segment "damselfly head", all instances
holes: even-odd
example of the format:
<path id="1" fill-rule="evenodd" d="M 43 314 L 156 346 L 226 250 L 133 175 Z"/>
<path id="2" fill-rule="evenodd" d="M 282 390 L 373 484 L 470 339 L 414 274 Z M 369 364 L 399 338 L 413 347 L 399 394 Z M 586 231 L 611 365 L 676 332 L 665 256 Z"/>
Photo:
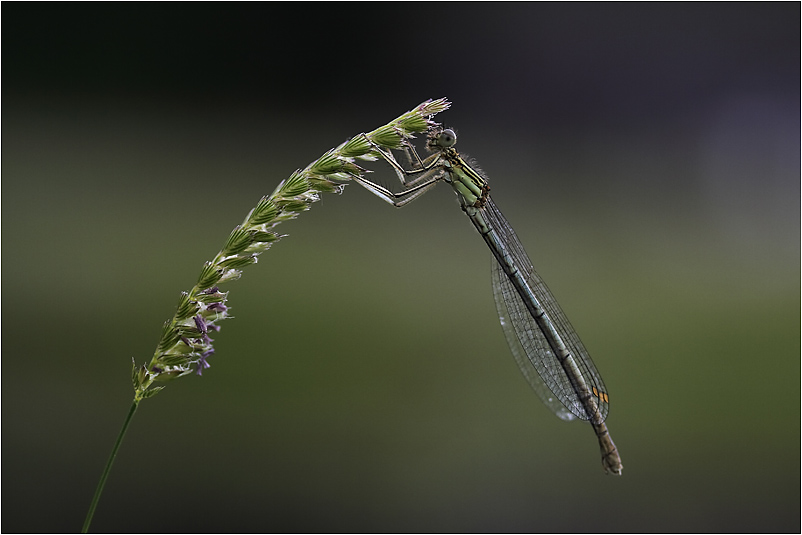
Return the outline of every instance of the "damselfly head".
<path id="1" fill-rule="evenodd" d="M 442 127 L 438 127 L 431 130 L 428 135 L 427 148 L 430 150 L 435 150 L 453 147 L 456 143 L 457 139 L 456 133 L 451 129 L 442 129 Z"/>
<path id="2" fill-rule="evenodd" d="M 457 139 L 456 134 L 452 129 L 446 129 L 441 132 L 437 139 L 437 144 L 442 147 L 446 148 L 451 147 L 456 144 Z"/>

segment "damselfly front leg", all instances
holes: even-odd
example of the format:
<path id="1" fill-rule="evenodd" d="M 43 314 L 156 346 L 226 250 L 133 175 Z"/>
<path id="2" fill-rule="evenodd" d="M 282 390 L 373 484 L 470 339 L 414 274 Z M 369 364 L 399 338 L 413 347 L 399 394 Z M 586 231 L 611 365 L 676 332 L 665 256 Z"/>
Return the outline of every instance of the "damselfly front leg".
<path id="1" fill-rule="evenodd" d="M 364 134 L 362 134 L 367 142 L 392 166 L 403 186 L 413 186 L 422 181 L 429 175 L 429 171 L 442 166 L 441 157 L 440 153 L 433 154 L 425 159 L 421 159 L 413 145 L 405 140 L 403 149 L 410 160 L 409 155 L 410 151 L 414 156 L 419 167 L 408 170 L 398 163 L 391 151 L 382 149 L 372 141 Z M 408 179 L 411 176 L 415 178 Z"/>
<path id="2" fill-rule="evenodd" d="M 380 156 L 392 166 L 404 188 L 401 192 L 396 193 L 378 184 L 363 177 L 354 177 L 355 181 L 385 201 L 397 207 L 402 207 L 420 196 L 445 177 L 442 163 L 439 154 L 434 154 L 422 161 L 413 146 L 409 145 L 404 149 L 412 152 L 419 163 L 420 168 L 408 170 L 398 163 L 392 153 L 379 147 L 363 134 L 366 140 Z"/>

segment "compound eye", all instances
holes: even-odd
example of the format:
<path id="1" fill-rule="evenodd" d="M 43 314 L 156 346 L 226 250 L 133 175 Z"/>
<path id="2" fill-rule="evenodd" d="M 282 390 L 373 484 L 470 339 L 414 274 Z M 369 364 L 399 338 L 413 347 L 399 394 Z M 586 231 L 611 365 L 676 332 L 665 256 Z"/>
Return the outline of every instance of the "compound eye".
<path id="1" fill-rule="evenodd" d="M 451 147 L 456 144 L 456 134 L 452 129 L 447 129 L 442 131 L 438 137 L 437 142 L 438 145 L 445 148 Z"/>

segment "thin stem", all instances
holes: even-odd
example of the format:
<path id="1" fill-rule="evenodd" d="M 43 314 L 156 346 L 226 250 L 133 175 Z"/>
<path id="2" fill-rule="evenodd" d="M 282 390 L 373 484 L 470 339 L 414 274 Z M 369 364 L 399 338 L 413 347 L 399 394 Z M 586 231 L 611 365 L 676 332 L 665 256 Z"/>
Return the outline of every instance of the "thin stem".
<path id="1" fill-rule="evenodd" d="M 140 399 L 136 397 L 133 402 L 116 441 L 101 477 L 94 495 L 81 532 L 87 533 L 92 520 L 106 481 L 109 474 L 119 448 L 121 444 L 127 429 L 138 406 Z"/>

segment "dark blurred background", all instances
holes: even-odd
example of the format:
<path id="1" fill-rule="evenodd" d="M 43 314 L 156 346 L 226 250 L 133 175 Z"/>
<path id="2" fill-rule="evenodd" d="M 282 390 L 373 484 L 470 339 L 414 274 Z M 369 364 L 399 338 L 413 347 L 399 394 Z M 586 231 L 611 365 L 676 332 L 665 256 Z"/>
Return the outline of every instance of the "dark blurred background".
<path id="1" fill-rule="evenodd" d="M 493 194 L 587 346 L 611 391 L 609 426 L 626 466 L 622 479 L 603 475 L 596 441 L 588 424 L 561 422 L 544 408 L 518 372 L 498 324 L 489 281 L 490 254 L 444 185 L 399 211 L 353 184 L 278 229 L 289 235 L 228 287 L 234 321 L 224 322 L 208 372 L 179 380 L 139 407 L 92 524 L 95 532 L 522 531 L 527 532 L 800 532 L 800 3 L 785 3 L 560 4 L 386 3 L 326 4 L 2 4 L 2 390 L 3 532 L 69 532 L 79 530 L 104 463 L 131 401 L 130 365 L 148 360 L 178 298 L 253 205 L 292 172 L 356 133 L 374 129 L 429 98 L 448 97 L 455 105 L 438 119 L 459 131 L 461 151 L 477 159 L 492 180 Z"/>

